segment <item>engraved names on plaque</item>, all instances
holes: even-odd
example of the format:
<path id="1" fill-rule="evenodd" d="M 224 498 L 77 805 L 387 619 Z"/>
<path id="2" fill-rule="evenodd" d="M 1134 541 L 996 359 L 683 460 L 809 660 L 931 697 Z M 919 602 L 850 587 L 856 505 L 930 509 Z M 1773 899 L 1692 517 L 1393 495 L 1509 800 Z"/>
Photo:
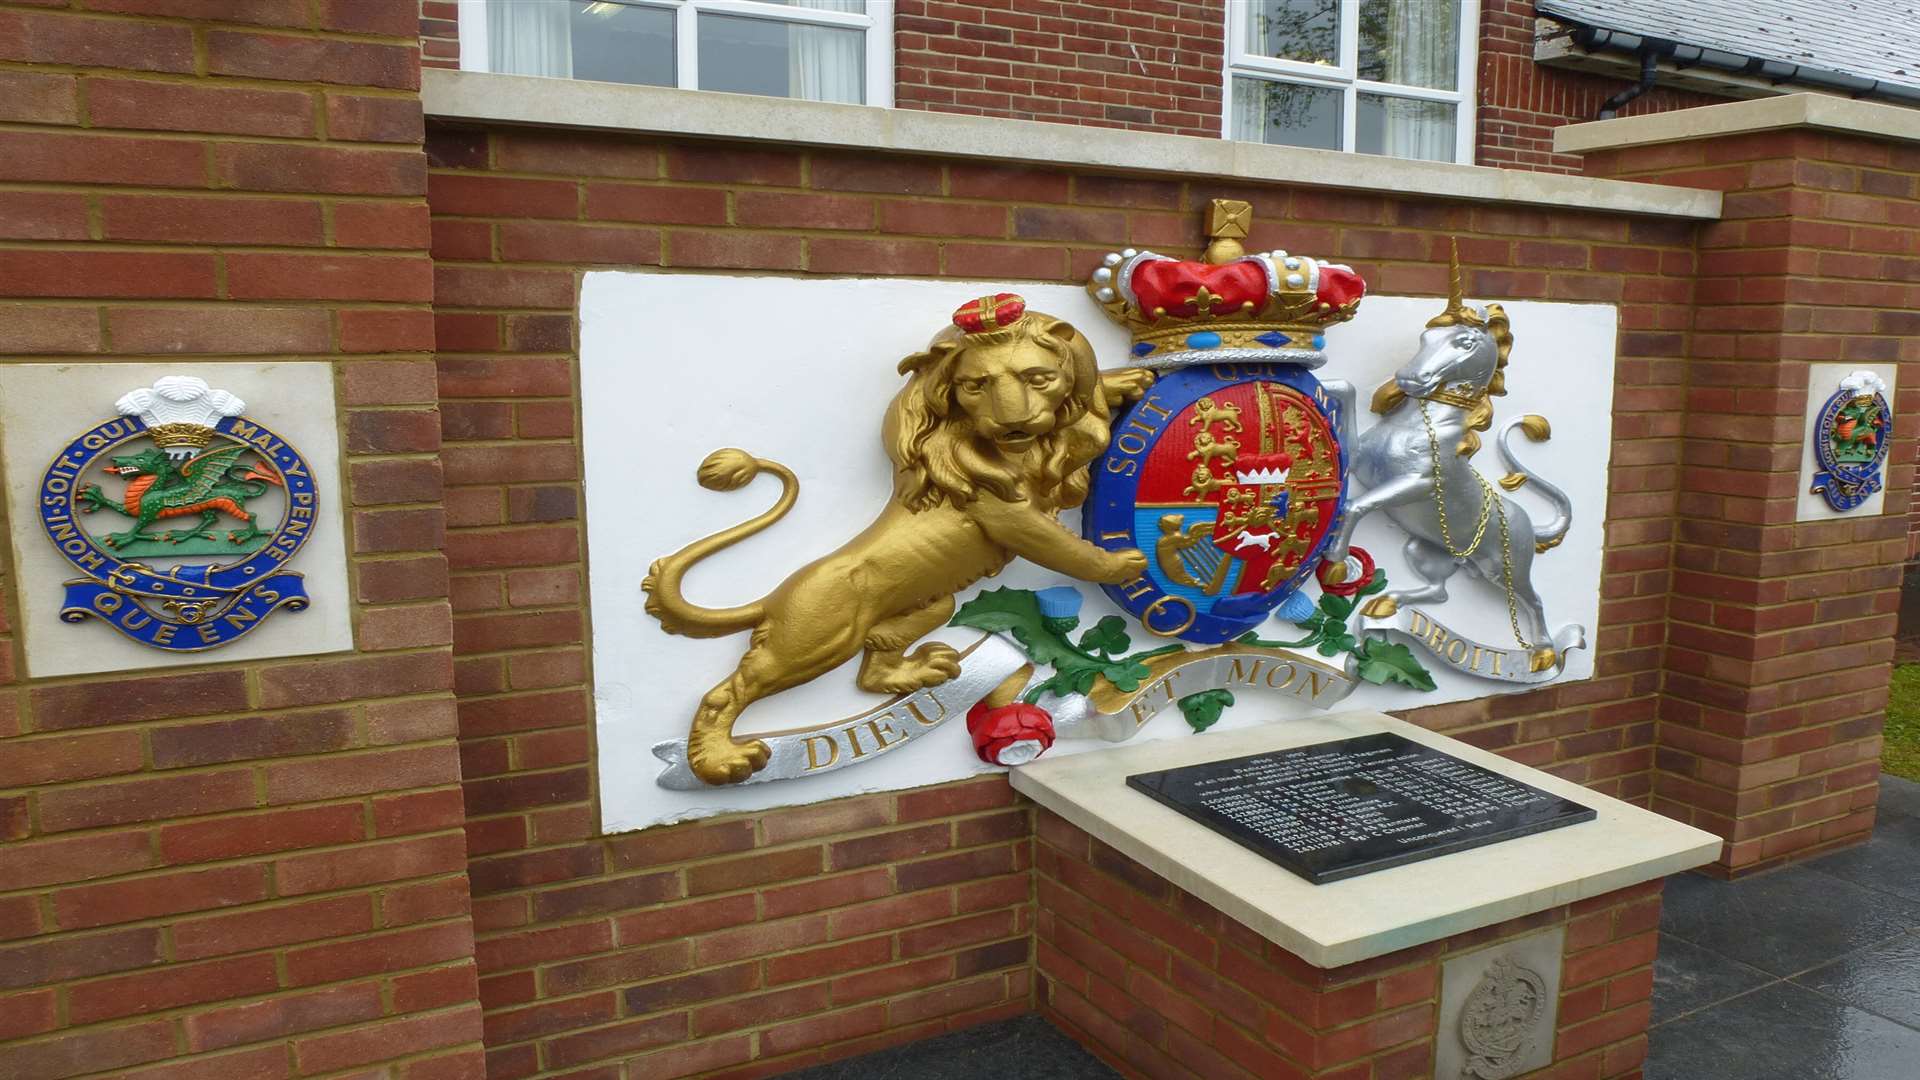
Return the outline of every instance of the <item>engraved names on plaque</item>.
<path id="1" fill-rule="evenodd" d="M 1594 819 L 1592 809 L 1390 732 L 1130 776 L 1127 784 L 1257 852 L 1313 883 L 1324 883 Z"/>

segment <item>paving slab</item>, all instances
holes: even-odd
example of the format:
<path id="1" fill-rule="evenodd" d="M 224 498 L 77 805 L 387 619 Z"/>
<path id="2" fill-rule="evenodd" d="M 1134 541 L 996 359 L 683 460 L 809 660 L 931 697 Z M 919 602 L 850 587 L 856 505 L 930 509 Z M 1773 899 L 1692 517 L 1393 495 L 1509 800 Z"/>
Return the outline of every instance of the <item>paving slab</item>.
<path id="1" fill-rule="evenodd" d="M 1696 874 L 1680 874 L 1667 881 L 1662 918 L 1662 931 L 1777 976 L 1790 976 L 1920 927 L 1920 901 L 1870 888 L 1805 866 L 1796 866 L 1728 884 Z"/>
<path id="2" fill-rule="evenodd" d="M 1920 782 L 1883 774 L 1880 783 L 1880 794 L 1877 806 L 1879 820 L 1884 823 L 1891 817 L 1898 816 L 1920 819 Z"/>
<path id="3" fill-rule="evenodd" d="M 1664 932 L 1660 938 L 1656 962 L 1651 1024 L 1658 1025 L 1755 989 L 1777 978 L 1773 975 Z"/>
<path id="4" fill-rule="evenodd" d="M 1896 815 L 1879 820 L 1869 843 L 1815 859 L 1805 864 L 1808 868 L 1838 877 L 1858 885 L 1914 901 L 1920 901 L 1920 818 Z"/>
<path id="5" fill-rule="evenodd" d="M 1913 1028 L 1920 1029 L 1920 933 L 1905 935 L 1890 942 L 1854 953 L 1833 963 L 1795 977 L 1795 983 L 1851 1005 Z M 1920 1076 L 1920 1061 L 1915 1062 L 1915 1073 Z"/>
<path id="6" fill-rule="evenodd" d="M 1796 985 L 1781 980 L 1653 1030 L 1644 1080 L 1914 1080 L 1920 1056 L 1920 1032 Z"/>

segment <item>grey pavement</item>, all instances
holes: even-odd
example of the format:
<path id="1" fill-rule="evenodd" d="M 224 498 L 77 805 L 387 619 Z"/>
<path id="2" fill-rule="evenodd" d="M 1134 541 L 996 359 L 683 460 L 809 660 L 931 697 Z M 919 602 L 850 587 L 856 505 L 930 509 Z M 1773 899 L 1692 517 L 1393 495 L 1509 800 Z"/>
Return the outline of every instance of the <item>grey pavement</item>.
<path id="1" fill-rule="evenodd" d="M 1884 778 L 1875 838 L 1865 845 L 1741 881 L 1725 882 L 1694 874 L 1676 875 L 1666 887 L 1653 1002 L 1653 1024 L 1643 1080 L 1920 1080 L 1920 783 Z M 786 1080 L 1116 1080 L 1119 1075 L 1038 1016 L 1029 1015 L 789 1074 Z"/>
<path id="2" fill-rule="evenodd" d="M 1748 879 L 1726 883 L 1691 873 L 1670 878 L 1665 893 L 1645 1080 L 1920 1080 L 1920 783 L 1883 777 L 1877 827 L 1870 843 Z"/>

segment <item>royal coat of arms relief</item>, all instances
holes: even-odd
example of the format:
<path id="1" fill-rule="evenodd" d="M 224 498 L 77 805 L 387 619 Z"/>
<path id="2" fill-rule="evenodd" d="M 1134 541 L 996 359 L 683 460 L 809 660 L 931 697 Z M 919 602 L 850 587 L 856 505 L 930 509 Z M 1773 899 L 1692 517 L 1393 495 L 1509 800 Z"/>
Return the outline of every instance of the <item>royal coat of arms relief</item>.
<path id="1" fill-rule="evenodd" d="M 684 738 L 657 743 L 662 788 L 696 790 L 830 773 L 871 762 L 962 716 L 980 758 L 1007 766 L 1033 759 L 1062 739 L 1127 740 L 1169 708 L 1202 731 L 1245 698 L 1273 695 L 1327 709 L 1363 684 L 1396 689 L 1410 707 L 1435 686 L 1431 669 L 1520 684 L 1557 678 L 1585 629 L 1552 623 L 1532 580 L 1533 562 L 1567 535 L 1573 500 L 1524 466 L 1510 438 L 1547 439 L 1549 423 L 1533 413 L 1505 421 L 1493 441 L 1506 472 L 1485 478 L 1472 461 L 1495 417 L 1514 337 L 1504 310 L 1465 303 L 1456 260 L 1453 294 L 1394 378 L 1371 401 L 1380 418 L 1363 428 L 1354 385 L 1339 377 L 1327 331 L 1361 315 L 1368 287 L 1350 267 L 1300 252 L 1246 252 L 1252 207 L 1220 200 L 1209 209 L 1208 247 L 1199 261 L 1124 248 L 1095 267 L 1084 295 L 1129 336 L 1125 356 L 1097 357 L 1085 331 L 1007 291 L 964 299 L 929 345 L 898 363 L 903 382 L 878 424 L 893 471 L 893 492 L 863 532 L 814 558 L 757 601 L 709 608 L 687 598 L 686 573 L 702 560 L 776 525 L 805 494 L 794 470 L 745 448 L 714 450 L 697 469 L 701 487 L 734 492 L 767 475 L 781 488 L 770 509 L 658 558 L 645 580 L 646 609 L 668 633 L 699 638 L 745 634 L 735 669 L 698 700 Z M 875 704 L 853 715 L 744 737 L 734 727 L 748 706 L 817 679 L 857 656 L 856 684 Z M 1471 640 L 1438 618 L 1451 589 L 1493 590 L 1513 641 Z M 1374 555 L 1355 543 L 1355 524 L 1375 512 L 1401 534 L 1411 579 L 1390 583 Z M 1059 575 L 1049 588 L 973 588 L 1018 561 Z M 1526 485 L 1551 508 L 1539 522 L 1508 493 Z M 1098 593 L 1123 613 L 1080 620 L 1088 596 Z M 922 640 L 944 628 L 975 633 L 961 643 Z M 1058 519 L 1077 511 L 1077 537 Z M 1460 569 L 1474 584 L 1449 585 Z"/>

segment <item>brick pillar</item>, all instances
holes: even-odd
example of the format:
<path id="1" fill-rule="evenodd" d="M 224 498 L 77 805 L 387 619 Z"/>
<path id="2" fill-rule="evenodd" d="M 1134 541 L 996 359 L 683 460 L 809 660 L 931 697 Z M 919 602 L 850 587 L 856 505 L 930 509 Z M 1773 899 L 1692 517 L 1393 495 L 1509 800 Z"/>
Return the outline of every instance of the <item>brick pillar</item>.
<path id="1" fill-rule="evenodd" d="M 313 604 L 352 606 L 355 651 L 243 664 L 209 652 L 204 663 L 100 676 L 25 679 L 9 618 L 0 615 L 0 1076 L 50 1080 L 98 1071 L 145 1078 L 338 1075 L 365 1067 L 402 1080 L 479 1076 L 481 1056 L 453 712 L 442 519 L 418 47 L 419 12 L 404 4 L 330 0 L 224 4 L 123 0 L 77 12 L 43 1 L 0 8 L 0 362 L 162 361 L 217 382 L 222 366 L 330 358 L 343 414 L 344 469 L 318 460 L 322 497 L 349 504 L 352 595 L 315 595 Z M 20 580 L 7 564 L 0 596 L 10 617 L 26 591 L 58 588 L 58 580 Z"/>
<path id="2" fill-rule="evenodd" d="M 1736 875 L 1864 839 L 1871 829 L 1916 445 L 1912 418 L 1920 414 L 1920 284 L 1920 146 L 1803 127 L 1613 149 L 1588 156 L 1589 172 L 1725 191 L 1724 219 L 1701 233 L 1694 320 L 1689 337 L 1688 390 L 1663 704 L 1658 739 L 1653 807 L 1727 838 L 1720 870 Z M 1888 460 L 1884 511 L 1795 521 L 1805 403 L 1834 389 L 1809 385 L 1809 361 L 1899 362 L 1895 441 Z"/>

